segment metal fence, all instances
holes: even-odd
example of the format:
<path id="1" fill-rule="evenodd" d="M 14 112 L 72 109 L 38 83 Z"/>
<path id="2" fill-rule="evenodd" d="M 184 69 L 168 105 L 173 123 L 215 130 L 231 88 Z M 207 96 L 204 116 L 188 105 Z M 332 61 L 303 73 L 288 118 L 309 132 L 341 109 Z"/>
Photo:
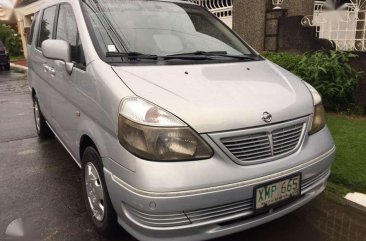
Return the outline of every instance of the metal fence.
<path id="1" fill-rule="evenodd" d="M 231 28 L 232 28 L 233 21 L 232 14 L 233 4 L 233 0 L 188 0 L 194 3 L 202 6 L 206 8 L 219 18 Z"/>
<path id="2" fill-rule="evenodd" d="M 366 0 L 352 0 L 352 3 L 348 3 L 336 9 L 322 1 L 315 1 L 314 10 L 314 15 L 305 17 L 303 20 L 303 25 L 308 26 L 315 26 L 317 35 L 320 38 L 327 39 L 335 42 L 337 49 L 348 51 L 366 51 Z"/>

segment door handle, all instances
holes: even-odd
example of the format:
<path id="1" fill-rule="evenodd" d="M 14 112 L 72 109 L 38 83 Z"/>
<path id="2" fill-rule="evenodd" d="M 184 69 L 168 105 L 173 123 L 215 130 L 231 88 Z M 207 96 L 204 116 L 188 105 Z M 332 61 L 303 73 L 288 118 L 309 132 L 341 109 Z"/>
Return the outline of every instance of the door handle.
<path id="1" fill-rule="evenodd" d="M 46 74 L 49 70 L 49 66 L 45 63 L 43 64 L 44 70 L 44 71 Z"/>
<path id="2" fill-rule="evenodd" d="M 55 76 L 56 74 L 56 70 L 54 68 L 50 67 L 49 66 L 49 71 L 52 76 Z"/>
<path id="3" fill-rule="evenodd" d="M 45 63 L 43 65 L 45 73 L 49 73 L 53 76 L 57 75 L 56 74 L 56 70 L 52 67 Z"/>

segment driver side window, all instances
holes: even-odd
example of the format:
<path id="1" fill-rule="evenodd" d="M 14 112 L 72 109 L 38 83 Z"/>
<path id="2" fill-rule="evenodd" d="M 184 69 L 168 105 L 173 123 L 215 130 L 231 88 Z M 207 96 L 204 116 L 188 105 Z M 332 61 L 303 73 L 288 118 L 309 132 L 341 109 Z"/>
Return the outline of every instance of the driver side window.
<path id="1" fill-rule="evenodd" d="M 56 35 L 56 39 L 63 40 L 69 43 L 71 48 L 71 60 L 75 63 L 75 67 L 85 69 L 85 65 L 86 66 L 84 53 L 77 25 L 75 16 L 72 9 L 71 5 L 67 4 L 61 4 L 59 8 L 59 12 L 57 26 Z"/>

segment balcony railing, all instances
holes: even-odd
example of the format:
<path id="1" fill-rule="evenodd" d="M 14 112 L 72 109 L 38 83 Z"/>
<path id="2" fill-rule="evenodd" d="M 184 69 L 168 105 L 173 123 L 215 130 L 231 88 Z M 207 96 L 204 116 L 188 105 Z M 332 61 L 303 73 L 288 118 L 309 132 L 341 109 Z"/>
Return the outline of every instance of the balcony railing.
<path id="1" fill-rule="evenodd" d="M 231 28 L 232 28 L 232 18 L 233 0 L 188 0 L 198 5 L 200 5 L 206 8 L 219 18 L 224 22 Z"/>
<path id="2" fill-rule="evenodd" d="M 309 26 L 315 26 L 317 35 L 320 38 L 327 39 L 335 42 L 337 49 L 348 51 L 366 51 L 366 0 L 352 0 L 352 3 L 348 3 L 337 9 L 330 6 L 325 5 L 325 2 L 321 1 L 315 1 L 314 10 L 314 15 L 305 17 L 303 20 L 303 24 Z"/>

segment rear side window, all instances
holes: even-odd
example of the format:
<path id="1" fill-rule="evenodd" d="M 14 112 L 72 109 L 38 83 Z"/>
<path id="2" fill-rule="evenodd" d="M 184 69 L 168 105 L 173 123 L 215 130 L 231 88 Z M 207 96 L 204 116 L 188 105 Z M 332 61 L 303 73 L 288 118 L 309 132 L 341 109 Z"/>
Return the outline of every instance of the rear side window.
<path id="1" fill-rule="evenodd" d="M 41 21 L 41 22 L 38 44 L 37 42 L 37 47 L 41 47 L 42 42 L 46 40 L 54 38 L 53 37 L 54 28 L 55 16 L 57 7 L 55 6 L 54 6 L 44 10 L 43 15 Z"/>
<path id="2" fill-rule="evenodd" d="M 35 13 L 32 24 L 30 33 L 28 37 L 28 44 L 31 45 L 33 40 L 34 33 L 37 19 L 38 15 L 38 11 L 37 13 Z"/>
<path id="3" fill-rule="evenodd" d="M 56 35 L 56 39 L 63 40 L 69 43 L 71 48 L 71 57 L 73 62 L 79 64 L 84 65 L 85 61 L 84 57 L 83 50 L 80 39 L 77 25 L 75 16 L 72 9 L 71 5 L 67 4 L 62 4 L 59 9 L 59 13 L 57 25 Z"/>

